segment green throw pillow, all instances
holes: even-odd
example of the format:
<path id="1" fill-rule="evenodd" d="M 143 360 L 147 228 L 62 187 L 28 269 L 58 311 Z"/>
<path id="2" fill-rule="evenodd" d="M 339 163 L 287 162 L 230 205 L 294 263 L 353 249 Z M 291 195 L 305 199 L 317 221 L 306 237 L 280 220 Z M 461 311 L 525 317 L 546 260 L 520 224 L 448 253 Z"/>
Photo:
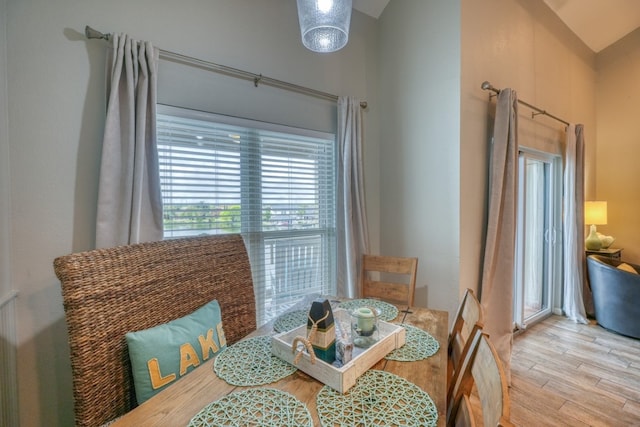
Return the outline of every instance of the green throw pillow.
<path id="1" fill-rule="evenodd" d="M 142 403 L 157 393 L 169 384 L 191 371 L 226 347 L 226 341 L 222 325 L 219 303 L 215 299 L 189 315 L 149 329 L 127 333 L 126 338 L 132 367 L 135 390 L 138 403 Z"/>

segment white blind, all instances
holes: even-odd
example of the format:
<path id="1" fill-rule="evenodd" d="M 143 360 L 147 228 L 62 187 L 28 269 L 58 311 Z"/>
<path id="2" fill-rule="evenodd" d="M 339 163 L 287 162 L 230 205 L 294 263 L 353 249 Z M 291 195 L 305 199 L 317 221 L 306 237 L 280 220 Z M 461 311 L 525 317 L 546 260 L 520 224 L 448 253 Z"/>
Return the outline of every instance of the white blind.
<path id="1" fill-rule="evenodd" d="M 335 294 L 335 266 L 336 168 L 335 135 L 166 106 L 158 106 L 157 133 L 164 215 L 164 237 L 170 238 L 208 234 L 239 233 L 243 235 L 251 261 L 256 299 L 258 325 L 269 321 L 304 297 L 314 293 Z"/>

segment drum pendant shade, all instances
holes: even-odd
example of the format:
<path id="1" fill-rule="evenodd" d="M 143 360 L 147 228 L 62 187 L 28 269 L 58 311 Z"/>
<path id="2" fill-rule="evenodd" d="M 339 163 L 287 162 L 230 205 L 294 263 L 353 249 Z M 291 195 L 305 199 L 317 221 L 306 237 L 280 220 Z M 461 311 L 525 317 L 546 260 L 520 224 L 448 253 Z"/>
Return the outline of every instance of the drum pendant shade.
<path id="1" fill-rule="evenodd" d="M 322 52 L 326 53 L 336 51 L 344 47 L 348 43 L 350 21 L 352 8 L 352 0 L 297 0 L 298 15 L 303 45 L 314 52 Z"/>

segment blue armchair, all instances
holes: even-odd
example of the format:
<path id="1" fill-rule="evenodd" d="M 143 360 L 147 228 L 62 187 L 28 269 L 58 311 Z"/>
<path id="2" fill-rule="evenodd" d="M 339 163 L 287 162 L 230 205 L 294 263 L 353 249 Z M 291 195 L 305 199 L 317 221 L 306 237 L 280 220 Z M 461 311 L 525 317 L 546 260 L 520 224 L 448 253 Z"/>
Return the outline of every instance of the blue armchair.
<path id="1" fill-rule="evenodd" d="M 626 262 L 596 255 L 589 255 L 587 259 L 588 273 L 593 297 L 596 320 L 603 327 L 617 333 L 634 338 L 640 338 L 640 273 L 640 266 Z M 636 273 L 617 268 L 622 264 L 626 264 L 626 268 L 631 267 Z"/>

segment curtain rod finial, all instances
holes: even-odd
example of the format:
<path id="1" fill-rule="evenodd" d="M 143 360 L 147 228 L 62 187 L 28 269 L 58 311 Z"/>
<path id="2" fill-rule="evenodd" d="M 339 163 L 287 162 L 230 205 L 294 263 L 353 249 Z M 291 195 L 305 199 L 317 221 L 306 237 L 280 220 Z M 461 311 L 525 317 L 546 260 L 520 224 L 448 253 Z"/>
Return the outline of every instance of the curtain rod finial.
<path id="1" fill-rule="evenodd" d="M 491 91 L 495 93 L 495 94 L 499 94 L 500 92 L 500 90 L 495 88 L 489 81 L 484 81 L 481 85 L 481 89 Z M 491 95 L 491 97 L 495 96 L 496 95 Z"/>
<path id="2" fill-rule="evenodd" d="M 87 25 L 86 27 L 85 25 L 85 36 L 89 39 L 104 39 L 108 41 L 110 38 L 110 34 L 105 34 L 98 31 L 94 29 Z"/>

